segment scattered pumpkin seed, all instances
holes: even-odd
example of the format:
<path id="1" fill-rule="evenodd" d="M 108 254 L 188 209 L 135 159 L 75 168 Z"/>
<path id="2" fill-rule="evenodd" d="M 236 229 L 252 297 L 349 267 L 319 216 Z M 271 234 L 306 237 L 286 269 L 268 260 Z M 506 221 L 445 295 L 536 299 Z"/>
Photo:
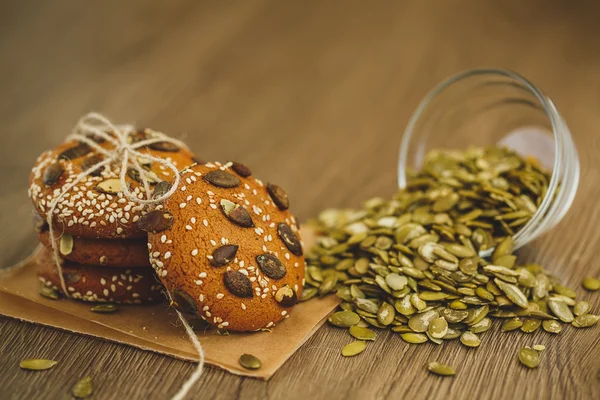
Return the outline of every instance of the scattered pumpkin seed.
<path id="1" fill-rule="evenodd" d="M 572 324 L 574 327 L 579 328 L 585 328 L 590 327 L 596 324 L 600 318 L 600 316 L 598 316 L 590 314 L 586 314 L 584 315 L 578 316 L 573 319 Z"/>
<path id="2" fill-rule="evenodd" d="M 349 327 L 357 324 L 360 320 L 359 315 L 353 312 L 349 311 L 339 311 L 341 312 L 336 312 L 332 314 L 328 317 L 328 320 L 332 325 L 343 328 L 349 328 Z"/>
<path id="3" fill-rule="evenodd" d="M 365 350 L 366 346 L 366 342 L 364 341 L 355 341 L 351 343 L 344 346 L 341 351 L 342 356 L 347 357 L 355 356 L 361 353 Z"/>
<path id="4" fill-rule="evenodd" d="M 532 369 L 537 367 L 540 363 L 539 352 L 533 349 L 527 348 L 521 348 L 519 351 L 518 356 L 521 363 L 525 366 Z"/>
<path id="5" fill-rule="evenodd" d="M 103 304 L 99 304 L 92 307 L 91 310 L 92 312 L 101 313 L 113 313 L 118 311 L 118 307 L 113 304 L 105 303 Z"/>
<path id="6" fill-rule="evenodd" d="M 582 284 L 583 288 L 584 288 L 589 291 L 596 291 L 600 289 L 600 279 L 595 278 L 588 276 L 583 279 Z"/>
<path id="7" fill-rule="evenodd" d="M 45 359 L 25 359 L 20 362 L 20 368 L 24 369 L 37 371 L 41 370 L 45 370 L 49 369 L 53 367 L 57 364 L 57 361 Z"/>
<path id="8" fill-rule="evenodd" d="M 554 320 L 546 320 L 542 321 L 542 326 L 545 331 L 549 333 L 553 333 L 555 334 L 560 333 L 562 329 L 561 325 L 558 321 Z"/>
<path id="9" fill-rule="evenodd" d="M 88 376 L 81 379 L 72 387 L 71 391 L 74 397 L 78 399 L 83 399 L 89 397 L 93 392 L 93 386 L 91 377 Z"/>
<path id="10" fill-rule="evenodd" d="M 49 287 L 41 283 L 39 291 L 40 295 L 46 298 L 53 300 L 58 300 L 60 296 L 58 291 L 55 289 L 51 287 Z"/>
<path id="11" fill-rule="evenodd" d="M 259 369 L 262 365 L 261 361 L 255 356 L 250 354 L 242 354 L 240 357 L 239 362 L 241 366 L 247 369 L 254 370 Z"/>
<path id="12" fill-rule="evenodd" d="M 455 371 L 454 370 L 451 366 L 437 362 L 429 362 L 427 365 L 427 369 L 428 371 L 437 375 L 444 376 L 451 376 L 455 375 Z"/>
<path id="13" fill-rule="evenodd" d="M 533 346 L 533 349 L 539 352 L 543 351 L 547 348 L 543 345 L 537 344 Z"/>
<path id="14" fill-rule="evenodd" d="M 349 332 L 354 338 L 365 341 L 366 340 L 374 341 L 376 338 L 376 333 L 372 330 L 365 327 L 361 327 L 356 325 L 350 327 Z"/>

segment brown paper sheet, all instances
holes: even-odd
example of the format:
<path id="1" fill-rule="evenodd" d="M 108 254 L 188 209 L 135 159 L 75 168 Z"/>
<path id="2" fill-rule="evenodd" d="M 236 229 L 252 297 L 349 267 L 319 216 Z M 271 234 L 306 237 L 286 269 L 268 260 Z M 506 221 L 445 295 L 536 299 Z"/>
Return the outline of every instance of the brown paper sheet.
<path id="1" fill-rule="evenodd" d="M 99 314 L 91 312 L 89 304 L 66 299 L 52 300 L 41 297 L 38 293 L 39 285 L 35 271 L 35 253 L 22 262 L 23 267 L 0 274 L 0 314 L 19 319 L 125 344 L 185 360 L 198 361 L 198 356 L 174 311 L 165 304 L 150 306 L 120 306 L 117 314 Z M 216 366 L 235 374 L 268 380 L 284 363 L 322 324 L 325 318 L 339 302 L 335 295 L 298 304 L 291 313 L 289 318 L 277 325 L 271 332 L 233 333 L 227 336 L 220 336 L 212 329 L 197 333 L 205 354 L 205 363 Z M 244 353 L 254 354 L 263 362 L 259 370 L 249 371 L 239 365 L 239 356 Z M 304 233 L 305 243 L 310 242 L 310 236 Z"/>

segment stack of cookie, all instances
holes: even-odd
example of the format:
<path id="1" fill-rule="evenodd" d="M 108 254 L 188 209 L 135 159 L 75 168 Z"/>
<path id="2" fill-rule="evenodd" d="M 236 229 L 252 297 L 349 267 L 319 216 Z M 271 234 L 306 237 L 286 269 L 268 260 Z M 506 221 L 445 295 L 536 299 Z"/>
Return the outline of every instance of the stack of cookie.
<path id="1" fill-rule="evenodd" d="M 163 289 L 149 262 L 147 243 L 147 233 L 138 226 L 139 220 L 147 211 L 145 206 L 130 200 L 123 194 L 120 177 L 121 163 L 116 162 L 95 168 L 106 157 L 84 142 L 68 141 L 54 149 L 44 152 L 37 160 L 30 177 L 29 195 L 35 208 L 35 228 L 44 247 L 38 257 L 38 276 L 44 286 L 60 292 L 62 287 L 54 256 L 46 217 L 52 201 L 60 195 L 60 200 L 54 209 L 52 221 L 55 244 L 60 256 L 64 281 L 69 297 L 83 301 L 138 304 L 150 303 L 164 300 Z M 162 158 L 170 162 L 179 170 L 198 162 L 188 150 L 168 141 L 160 141 L 136 150 L 145 155 Z M 136 157 L 139 164 L 143 169 L 154 196 L 169 189 L 174 173 L 164 165 L 142 157 Z M 147 194 L 137 169 L 129 168 L 125 179 L 130 190 L 140 199 L 146 199 Z M 129 134 L 128 141 L 133 142 L 165 136 L 154 131 L 147 129 Z M 102 147 L 110 151 L 114 148 L 114 144 L 95 136 L 88 136 Z M 88 172 L 87 176 L 65 193 L 61 194 L 67 185 L 71 184 L 84 171 Z"/>

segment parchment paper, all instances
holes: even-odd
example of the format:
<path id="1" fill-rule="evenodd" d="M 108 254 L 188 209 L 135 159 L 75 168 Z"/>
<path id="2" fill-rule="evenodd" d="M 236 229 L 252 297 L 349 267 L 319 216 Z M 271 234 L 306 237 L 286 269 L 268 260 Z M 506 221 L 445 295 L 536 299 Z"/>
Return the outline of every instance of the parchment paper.
<path id="1" fill-rule="evenodd" d="M 67 299 L 51 300 L 38 295 L 39 282 L 35 273 L 35 259 L 36 252 L 22 262 L 23 267 L 4 273 L 0 273 L 0 314 L 18 319 L 108 340 L 171 356 L 179 359 L 197 361 L 198 356 L 174 311 L 165 304 L 150 306 L 119 306 L 119 312 L 111 314 L 100 314 L 89 311 L 92 305 Z M 278 324 L 271 332 L 233 333 L 227 336 L 219 336 L 213 328 L 197 333 L 204 350 L 206 363 L 236 374 L 268 380 L 283 364 L 322 324 L 325 318 L 338 304 L 338 298 L 332 295 L 321 299 L 314 299 L 297 305 L 292 311 L 289 318 Z M 249 371 L 240 366 L 238 360 L 242 353 L 254 354 L 263 362 L 260 370 Z M 311 244 L 312 236 L 304 228 L 303 236 L 307 249 Z"/>

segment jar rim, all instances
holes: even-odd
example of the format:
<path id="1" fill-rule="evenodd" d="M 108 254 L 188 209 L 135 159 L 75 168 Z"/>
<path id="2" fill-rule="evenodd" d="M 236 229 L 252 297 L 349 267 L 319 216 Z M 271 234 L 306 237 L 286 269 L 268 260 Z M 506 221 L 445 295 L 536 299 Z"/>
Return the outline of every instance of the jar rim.
<path id="1" fill-rule="evenodd" d="M 559 185 L 559 170 L 563 164 L 561 148 L 561 140 L 559 136 L 562 119 L 553 103 L 544 93 L 528 80 L 514 71 L 497 68 L 482 68 L 465 70 L 447 78 L 435 86 L 421 101 L 411 116 L 401 139 L 398 167 L 398 185 L 401 190 L 407 186 L 407 167 L 408 151 L 414 128 L 425 110 L 434 98 L 449 87 L 458 82 L 476 76 L 499 76 L 511 79 L 519 83 L 525 89 L 535 96 L 542 106 L 542 111 L 546 114 L 552 129 L 555 158 L 547 191 L 542 202 L 530 220 L 512 237 L 515 241 L 522 237 L 524 233 L 529 232 L 532 226 L 536 226 L 550 207 L 554 195 Z M 481 256 L 488 256 L 493 249 L 483 252 Z"/>

